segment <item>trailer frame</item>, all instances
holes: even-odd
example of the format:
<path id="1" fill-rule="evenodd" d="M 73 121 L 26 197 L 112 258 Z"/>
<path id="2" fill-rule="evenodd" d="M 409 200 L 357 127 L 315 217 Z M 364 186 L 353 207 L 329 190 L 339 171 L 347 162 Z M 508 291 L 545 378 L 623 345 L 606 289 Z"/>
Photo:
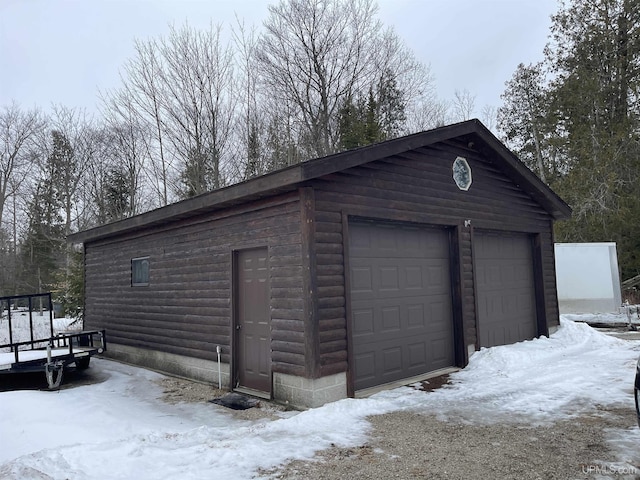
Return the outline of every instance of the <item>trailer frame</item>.
<path id="1" fill-rule="evenodd" d="M 4 312 L 4 306 L 6 301 L 9 333 L 9 343 L 0 344 L 0 375 L 15 373 L 44 372 L 46 377 L 49 389 L 56 389 L 60 387 L 65 369 L 74 363 L 76 369 L 83 369 L 88 368 L 91 357 L 106 351 L 106 330 L 74 331 L 65 331 L 54 333 L 52 294 L 48 293 L 0 297 L 0 313 Z M 30 340 L 18 342 L 14 341 L 13 325 L 11 316 L 12 304 L 16 307 L 18 303 L 24 303 L 25 299 L 28 306 Z M 46 299 L 49 315 L 49 336 L 42 338 L 36 338 L 34 334 L 33 311 L 34 298 Z M 9 348 L 9 352 L 1 351 Z"/>

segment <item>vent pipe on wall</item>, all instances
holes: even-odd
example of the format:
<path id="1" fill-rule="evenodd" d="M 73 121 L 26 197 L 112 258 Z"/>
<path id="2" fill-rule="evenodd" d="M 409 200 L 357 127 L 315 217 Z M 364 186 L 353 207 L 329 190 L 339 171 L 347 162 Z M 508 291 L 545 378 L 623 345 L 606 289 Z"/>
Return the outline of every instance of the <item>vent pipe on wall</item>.
<path id="1" fill-rule="evenodd" d="M 221 377 L 221 348 L 218 344 L 218 346 L 216 346 L 217 357 L 218 365 L 218 388 L 222 390 Z"/>

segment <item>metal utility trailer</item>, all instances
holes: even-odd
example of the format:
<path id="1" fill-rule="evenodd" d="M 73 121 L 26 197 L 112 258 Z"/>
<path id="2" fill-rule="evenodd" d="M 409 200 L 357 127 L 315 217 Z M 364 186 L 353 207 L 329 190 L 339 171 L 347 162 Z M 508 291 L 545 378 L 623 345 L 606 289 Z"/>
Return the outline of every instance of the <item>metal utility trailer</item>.
<path id="1" fill-rule="evenodd" d="M 65 331 L 54 334 L 53 318 L 54 318 L 51 293 L 0 297 L 0 327 L 4 332 L 8 331 L 9 343 L 0 344 L 0 374 L 35 372 L 44 372 L 49 389 L 57 389 L 62 382 L 64 369 L 74 363 L 77 370 L 88 368 L 91 356 L 103 353 L 106 349 L 106 341 L 105 330 L 83 331 Z M 40 325 L 34 322 L 35 308 L 38 304 L 40 308 Z M 43 316 L 48 312 L 48 324 L 45 328 L 46 334 L 41 331 Z M 30 339 L 17 341 L 20 333 L 24 336 L 26 330 Z M 28 315 L 28 331 L 25 325 Z"/>

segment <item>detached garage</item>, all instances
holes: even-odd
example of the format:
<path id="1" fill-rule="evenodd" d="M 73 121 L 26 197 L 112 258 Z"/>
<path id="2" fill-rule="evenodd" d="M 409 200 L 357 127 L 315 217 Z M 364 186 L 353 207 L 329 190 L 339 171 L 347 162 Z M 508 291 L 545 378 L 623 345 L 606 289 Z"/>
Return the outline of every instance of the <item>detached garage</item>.
<path id="1" fill-rule="evenodd" d="M 68 241 L 85 244 L 86 327 L 108 329 L 110 352 L 117 359 L 216 384 L 220 368 L 224 387 L 301 406 L 316 406 L 375 387 L 416 379 L 451 366 L 463 367 L 476 349 L 544 336 L 559 325 L 552 229 L 554 220 L 568 218 L 571 209 L 532 173 L 478 121 L 473 120 L 306 162 L 109 225 L 71 235 Z"/>

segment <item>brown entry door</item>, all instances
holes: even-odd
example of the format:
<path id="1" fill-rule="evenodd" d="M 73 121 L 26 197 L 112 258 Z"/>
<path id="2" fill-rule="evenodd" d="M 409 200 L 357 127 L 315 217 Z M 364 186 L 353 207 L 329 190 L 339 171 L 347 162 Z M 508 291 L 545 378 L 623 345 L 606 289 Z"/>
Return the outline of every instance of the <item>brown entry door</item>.
<path id="1" fill-rule="evenodd" d="M 236 262 L 236 312 L 236 332 L 237 346 L 236 363 L 237 386 L 267 393 L 271 393 L 271 333 L 269 301 L 270 297 L 268 274 L 268 254 L 267 247 L 237 251 Z"/>

